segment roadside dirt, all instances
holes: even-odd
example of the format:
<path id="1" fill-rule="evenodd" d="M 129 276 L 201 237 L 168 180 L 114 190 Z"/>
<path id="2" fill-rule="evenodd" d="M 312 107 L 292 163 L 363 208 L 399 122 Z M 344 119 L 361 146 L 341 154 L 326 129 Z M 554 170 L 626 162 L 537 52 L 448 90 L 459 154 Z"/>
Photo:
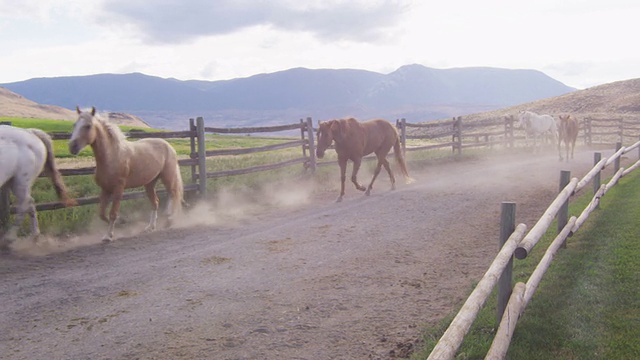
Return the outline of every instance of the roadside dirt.
<path id="1" fill-rule="evenodd" d="M 516 220 L 531 227 L 557 194 L 560 170 L 570 170 L 573 177 L 582 177 L 593 165 L 593 151 L 578 151 L 573 162 L 559 162 L 553 153 L 531 156 L 523 153 L 415 166 L 409 169 L 416 182 L 390 192 L 386 174 L 381 174 L 371 197 L 365 197 L 349 185 L 344 202 L 336 204 L 337 170 L 335 184 L 283 184 L 265 193 L 262 199 L 243 199 L 234 193 L 220 194 L 217 204 L 195 206 L 180 227 L 141 235 L 138 228 L 118 230 L 119 239 L 109 244 L 98 243 L 104 227 L 100 224 L 95 234 L 69 239 L 41 239 L 36 246 L 26 240 L 13 244 L 13 252 L 0 255 L 0 357 L 6 359 L 383 359 L 404 358 L 414 351 L 423 326 L 435 323 L 456 307 L 486 270 L 498 250 L 499 218 L 501 201 L 517 202 Z M 359 178 L 365 183 L 370 179 L 365 170 Z"/>

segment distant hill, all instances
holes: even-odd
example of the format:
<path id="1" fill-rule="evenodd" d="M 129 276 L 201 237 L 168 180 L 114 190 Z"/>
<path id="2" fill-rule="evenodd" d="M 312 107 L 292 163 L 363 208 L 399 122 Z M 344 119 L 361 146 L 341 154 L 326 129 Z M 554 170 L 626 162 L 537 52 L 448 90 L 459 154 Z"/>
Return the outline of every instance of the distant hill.
<path id="1" fill-rule="evenodd" d="M 76 111 L 53 105 L 45 105 L 37 103 L 4 88 L 0 87 L 0 117 L 10 117 L 31 118 L 46 119 L 75 121 L 78 117 Z M 138 117 L 124 113 L 112 112 L 107 112 L 110 121 L 121 125 L 125 125 L 141 127 L 149 127 L 148 124 Z"/>
<path id="2" fill-rule="evenodd" d="M 208 124 L 219 126 L 239 126 L 279 124 L 286 123 L 310 116 L 319 119 L 353 116 L 363 119 L 377 117 L 392 119 L 404 117 L 416 122 L 492 110 L 569 93 L 575 90 L 538 71 L 483 68 L 435 69 L 418 65 L 406 65 L 389 74 L 353 69 L 316 69 L 296 68 L 278 72 L 224 81 L 205 81 L 166 79 L 140 74 L 106 74 L 83 76 L 33 79 L 0 85 L 41 104 L 50 104 L 68 108 L 95 106 L 100 110 L 121 112 L 137 115 L 155 127 L 184 128 L 188 118 L 203 116 Z"/>
<path id="3" fill-rule="evenodd" d="M 632 118 L 640 120 L 640 79 L 631 79 L 629 80 L 619 81 L 569 93 L 562 95 L 490 111 L 470 114 L 463 117 L 469 121 L 517 114 L 520 110 L 530 110 L 538 113 L 555 115 L 566 114 L 571 114 L 579 118 L 589 117 L 600 118 Z"/>

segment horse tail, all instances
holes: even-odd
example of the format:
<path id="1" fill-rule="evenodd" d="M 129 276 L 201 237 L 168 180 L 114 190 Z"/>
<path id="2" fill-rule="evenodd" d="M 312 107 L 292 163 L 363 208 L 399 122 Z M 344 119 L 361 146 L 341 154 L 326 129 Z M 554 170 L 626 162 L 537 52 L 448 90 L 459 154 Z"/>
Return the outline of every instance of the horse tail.
<path id="1" fill-rule="evenodd" d="M 183 204 L 186 204 L 184 200 L 184 187 L 179 165 L 176 160 L 174 181 L 173 184 L 173 189 L 171 193 L 172 203 L 172 216 L 176 215 L 180 215 L 182 212 L 182 208 Z"/>
<path id="2" fill-rule="evenodd" d="M 394 148 L 394 153 L 397 161 L 400 167 L 402 173 L 404 177 L 407 184 L 412 182 L 415 180 L 409 175 L 406 164 L 401 147 L 400 139 L 398 136 L 393 146 Z"/>
<path id="3" fill-rule="evenodd" d="M 53 151 L 53 146 L 51 137 L 45 132 L 39 129 L 28 129 L 41 140 L 45 146 L 47 152 L 44 167 L 44 171 L 47 176 L 49 176 L 54 186 L 54 189 L 58 197 L 65 206 L 73 206 L 78 203 L 73 199 L 69 198 L 67 189 L 62 178 L 62 176 L 56 165 L 54 152 Z"/>

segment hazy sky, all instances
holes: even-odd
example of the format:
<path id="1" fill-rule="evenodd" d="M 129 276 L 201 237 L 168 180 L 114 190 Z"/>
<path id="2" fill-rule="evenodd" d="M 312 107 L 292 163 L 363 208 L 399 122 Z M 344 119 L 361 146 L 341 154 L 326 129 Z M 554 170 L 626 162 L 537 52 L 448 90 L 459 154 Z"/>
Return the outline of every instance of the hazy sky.
<path id="1" fill-rule="evenodd" d="M 354 68 L 388 73 L 405 64 L 418 64 L 441 69 L 459 67 L 493 67 L 513 69 L 536 69 L 570 86 L 581 88 L 640 77 L 640 47 L 635 41 L 640 29 L 640 0 L 540 0 L 532 1 L 464 0 L 433 1 L 319 0 L 75 0 L 0 0 L 0 83 L 43 77 L 139 72 L 164 78 L 222 80 L 284 70 L 295 67 L 318 68 Z"/>

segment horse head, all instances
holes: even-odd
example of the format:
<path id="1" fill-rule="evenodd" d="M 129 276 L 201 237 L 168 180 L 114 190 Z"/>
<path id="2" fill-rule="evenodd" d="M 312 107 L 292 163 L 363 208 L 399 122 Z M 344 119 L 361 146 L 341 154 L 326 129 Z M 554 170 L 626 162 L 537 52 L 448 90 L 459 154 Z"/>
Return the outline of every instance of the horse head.
<path id="1" fill-rule="evenodd" d="M 522 128 L 526 129 L 528 124 L 529 114 L 527 111 L 523 110 L 521 110 L 518 114 L 518 120 L 516 126 L 517 128 L 524 129 Z"/>
<path id="2" fill-rule="evenodd" d="M 340 124 L 339 120 L 331 120 L 327 121 L 321 122 L 320 121 L 317 133 L 316 157 L 323 158 L 325 153 L 326 149 L 330 147 L 334 140 L 340 139 Z"/>
<path id="3" fill-rule="evenodd" d="M 94 117 L 96 112 L 95 107 L 92 107 L 91 111 L 87 112 L 82 111 L 77 107 L 75 107 L 79 116 L 73 126 L 73 129 L 71 137 L 69 141 L 69 150 L 71 154 L 76 155 L 85 147 L 92 144 L 95 140 L 96 136 L 96 131 L 94 123 Z"/>

